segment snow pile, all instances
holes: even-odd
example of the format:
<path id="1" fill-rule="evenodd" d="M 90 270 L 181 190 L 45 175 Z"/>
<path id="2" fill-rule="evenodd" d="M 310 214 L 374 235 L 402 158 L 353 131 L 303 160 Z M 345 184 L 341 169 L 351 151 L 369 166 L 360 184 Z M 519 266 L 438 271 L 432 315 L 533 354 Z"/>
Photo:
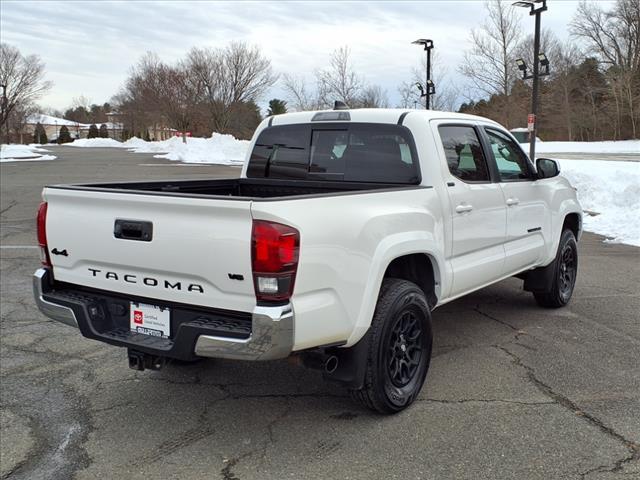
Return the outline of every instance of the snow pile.
<path id="1" fill-rule="evenodd" d="M 561 175 L 568 179 L 577 190 L 578 198 L 585 212 L 583 220 L 585 230 L 609 237 L 611 242 L 640 246 L 640 162 L 607 161 L 587 160 L 559 160 L 561 167 Z"/>
<path id="2" fill-rule="evenodd" d="M 43 155 L 43 153 L 48 153 L 49 151 L 42 148 L 35 144 L 27 145 L 12 144 L 8 145 L 4 144 L 0 146 L 0 162 L 34 161 L 53 160 L 58 158 L 52 155 Z"/>
<path id="3" fill-rule="evenodd" d="M 92 138 L 90 139 L 80 139 L 76 140 L 71 143 L 65 144 L 65 146 L 80 147 L 87 148 L 96 147 L 100 148 L 107 147 L 123 147 L 123 143 L 113 139 L 109 138 Z"/>
<path id="4" fill-rule="evenodd" d="M 122 144 L 134 153 L 157 153 L 154 157 L 189 163 L 196 163 L 230 165 L 239 165 L 243 163 L 250 141 L 238 140 L 231 135 L 213 133 L 210 138 L 188 138 L 185 144 L 180 137 L 173 137 L 165 141 L 147 142 L 135 137 Z"/>
<path id="5" fill-rule="evenodd" d="M 640 140 L 625 140 L 623 141 L 578 142 L 543 142 L 539 144 L 536 141 L 536 153 L 593 153 L 616 154 L 636 154 L 640 155 Z M 523 148 L 528 152 L 528 144 L 522 144 Z"/>
<path id="6" fill-rule="evenodd" d="M 124 142 L 103 138 L 83 139 L 77 140 L 67 145 L 78 147 L 108 147 L 125 148 L 134 153 L 153 153 L 155 158 L 165 158 L 170 160 L 191 163 L 231 165 L 242 165 L 249 145 L 249 141 L 238 140 L 231 135 L 213 133 L 210 138 L 188 138 L 185 144 L 181 137 L 175 137 L 162 141 L 147 142 L 135 136 Z"/>

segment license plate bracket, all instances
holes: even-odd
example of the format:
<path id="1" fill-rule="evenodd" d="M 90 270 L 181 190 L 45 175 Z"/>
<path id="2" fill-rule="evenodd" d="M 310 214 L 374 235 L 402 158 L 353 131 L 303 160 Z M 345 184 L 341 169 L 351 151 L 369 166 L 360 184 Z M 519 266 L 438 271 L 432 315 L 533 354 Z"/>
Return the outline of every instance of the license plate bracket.
<path id="1" fill-rule="evenodd" d="M 164 338 L 169 338 L 171 331 L 171 324 L 170 320 L 171 316 L 169 308 L 137 302 L 130 302 L 130 330 L 134 332 Z"/>

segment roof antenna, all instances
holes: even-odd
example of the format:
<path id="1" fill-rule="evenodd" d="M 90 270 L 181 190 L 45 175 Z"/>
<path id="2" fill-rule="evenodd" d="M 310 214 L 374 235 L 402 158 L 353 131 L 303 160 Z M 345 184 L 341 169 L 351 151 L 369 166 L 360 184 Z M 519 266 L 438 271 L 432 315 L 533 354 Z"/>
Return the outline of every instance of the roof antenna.
<path id="1" fill-rule="evenodd" d="M 341 101 L 337 100 L 334 103 L 334 110 L 348 110 L 349 108 L 347 104 Z"/>

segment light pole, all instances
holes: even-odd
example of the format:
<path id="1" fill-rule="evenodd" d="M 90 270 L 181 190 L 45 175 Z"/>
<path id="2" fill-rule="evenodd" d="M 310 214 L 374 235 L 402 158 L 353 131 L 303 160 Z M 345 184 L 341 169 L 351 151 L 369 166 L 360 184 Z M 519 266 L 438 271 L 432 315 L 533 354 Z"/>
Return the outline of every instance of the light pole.
<path id="1" fill-rule="evenodd" d="M 530 157 L 532 162 L 535 162 L 535 144 L 537 132 L 538 93 L 539 75 L 540 77 L 539 66 L 541 63 L 546 69 L 546 74 L 548 74 L 549 62 L 543 54 L 546 63 L 545 65 L 540 57 L 540 47 L 541 13 L 547 10 L 546 0 L 524 0 L 513 3 L 513 5 L 530 9 L 529 15 L 535 16 L 534 50 L 533 65 L 532 84 L 532 102 L 531 113 L 533 122 L 527 122 L 534 124 L 530 130 Z M 521 64 L 517 61 L 519 69 L 523 71 L 526 79 L 526 65 L 522 59 L 518 59 L 522 62 Z M 535 6 L 542 4 L 537 8 Z"/>
<path id="2" fill-rule="evenodd" d="M 431 78 L 431 50 L 434 48 L 433 41 L 429 39 L 419 39 L 412 42 L 411 44 L 422 45 L 427 53 L 426 71 L 425 88 L 423 89 L 421 85 L 417 84 L 418 87 L 421 92 L 421 97 L 425 97 L 425 107 L 427 110 L 430 109 L 430 96 L 435 93 L 435 86 Z"/>
<path id="3" fill-rule="evenodd" d="M 7 123 L 6 124 L 7 145 L 9 142 L 9 132 L 8 119 L 6 118 L 7 114 L 6 112 L 7 108 L 7 99 L 6 92 L 7 86 L 4 84 L 1 85 L 2 91 L 2 97 L 0 105 L 1 112 L 0 117 L 3 123 Z M 1 130 L 0 135 L 1 137 Z M 1 124 L 0 127 L 1 129 Z"/>

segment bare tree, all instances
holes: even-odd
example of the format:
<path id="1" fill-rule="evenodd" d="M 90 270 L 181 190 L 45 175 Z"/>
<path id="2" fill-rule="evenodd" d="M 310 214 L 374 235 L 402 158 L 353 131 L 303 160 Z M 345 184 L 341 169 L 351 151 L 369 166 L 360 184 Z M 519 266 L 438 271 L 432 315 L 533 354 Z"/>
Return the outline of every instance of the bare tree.
<path id="1" fill-rule="evenodd" d="M 277 76 L 273 73 L 270 61 L 262 55 L 258 47 L 251 47 L 243 43 L 234 42 L 224 49 L 194 48 L 190 51 L 182 65 L 189 73 L 190 79 L 209 109 L 214 129 L 219 132 L 225 132 L 229 124 L 231 116 L 238 105 L 259 99 L 277 80 Z"/>
<path id="2" fill-rule="evenodd" d="M 540 41 L 540 52 L 545 54 L 550 61 L 551 71 L 555 70 L 559 61 L 560 51 L 563 44 L 559 40 L 552 30 L 544 28 L 541 30 Z M 516 48 L 515 53 L 516 57 L 524 59 L 527 65 L 531 67 L 534 61 L 534 35 L 531 34 L 524 37 Z M 571 44 L 568 42 L 564 43 L 565 47 Z"/>
<path id="3" fill-rule="evenodd" d="M 640 68 L 640 3 L 636 0 L 618 0 L 614 9 L 608 12 L 595 2 L 588 2 L 583 0 L 579 5 L 576 13 L 571 23 L 571 31 L 573 35 L 584 40 L 594 50 L 602 62 L 610 65 L 632 70 Z"/>
<path id="4" fill-rule="evenodd" d="M 0 115 L 0 129 L 4 129 L 13 111 L 17 108 L 25 108 L 33 103 L 51 88 L 52 83 L 45 80 L 45 66 L 39 56 L 35 55 L 23 56 L 18 49 L 3 42 L 0 46 L 0 84 L 6 87 L 6 100 Z"/>
<path id="5" fill-rule="evenodd" d="M 73 98 L 71 104 L 71 108 L 73 109 L 82 108 L 87 111 L 87 112 L 91 110 L 91 108 L 92 104 L 91 99 L 81 94 L 81 95 Z"/>
<path id="6" fill-rule="evenodd" d="M 186 144 L 186 133 L 191 127 L 195 112 L 195 107 L 197 103 L 197 91 L 194 84 L 189 80 L 189 72 L 183 68 L 161 65 L 157 72 L 157 92 L 159 105 L 162 113 L 169 125 L 182 133 L 182 140 Z"/>
<path id="7" fill-rule="evenodd" d="M 474 87 L 479 91 L 489 96 L 494 94 L 503 95 L 505 100 L 505 107 L 503 113 L 503 123 L 510 124 L 509 99 L 510 90 L 516 77 L 515 54 L 521 39 L 521 28 L 513 8 L 499 0 L 492 0 L 485 3 L 488 14 L 487 18 L 480 29 L 472 30 L 471 39 L 473 46 L 469 51 L 465 52 L 463 64 L 460 68 L 460 72 L 468 77 Z"/>
<path id="8" fill-rule="evenodd" d="M 368 85 L 361 92 L 357 100 L 359 108 L 389 108 L 389 103 L 386 91 L 377 85 Z"/>
<path id="9" fill-rule="evenodd" d="M 566 137 L 569 141 L 574 140 L 576 133 L 575 129 L 576 117 L 575 92 L 579 85 L 576 67 L 582 60 L 584 56 L 580 49 L 574 43 L 568 42 L 563 43 L 558 42 L 551 51 L 550 57 L 553 67 L 551 70 L 551 79 L 553 82 L 553 87 L 550 94 L 550 104 L 554 106 L 553 111 L 558 122 L 557 127 L 566 129 Z"/>
<path id="10" fill-rule="evenodd" d="M 350 49 L 346 45 L 333 51 L 330 58 L 329 68 L 315 70 L 315 89 L 310 88 L 303 77 L 284 74 L 283 79 L 283 86 L 290 104 L 294 109 L 299 111 L 332 108 L 335 101 L 342 101 L 351 108 L 376 108 L 385 107 L 389 104 L 386 92 L 380 86 L 367 83 L 357 72 L 350 59 Z"/>
<path id="11" fill-rule="evenodd" d="M 617 0 L 615 7 L 610 11 L 606 11 L 599 5 L 594 2 L 581 2 L 571 24 L 571 31 L 574 36 L 583 40 L 588 47 L 607 68 L 610 78 L 611 93 L 615 100 L 621 123 L 629 121 L 631 137 L 637 138 L 640 130 L 640 2 L 636 0 Z"/>
<path id="12" fill-rule="evenodd" d="M 323 70 L 317 70 L 316 75 L 320 99 L 322 104 L 327 107 L 332 106 L 335 100 L 339 100 L 351 106 L 355 106 L 358 102 L 358 98 L 362 93 L 365 86 L 364 81 L 356 72 L 350 60 L 350 50 L 348 46 L 343 46 L 332 53 L 330 61 L 330 68 Z"/>
<path id="13" fill-rule="evenodd" d="M 317 110 L 321 108 L 321 103 L 318 97 L 316 90 L 310 91 L 304 78 L 300 76 L 295 76 L 284 73 L 282 85 L 291 106 L 297 111 Z"/>
<path id="14" fill-rule="evenodd" d="M 13 109 L 9 116 L 7 124 L 10 134 L 14 138 L 18 138 L 19 143 L 23 143 L 25 131 L 25 128 L 31 115 L 37 113 L 37 106 L 32 103 L 27 104 L 20 104 Z"/>
<path id="15" fill-rule="evenodd" d="M 183 65 L 173 66 L 163 63 L 158 56 L 152 53 L 147 53 L 132 70 L 117 100 L 126 116 L 135 116 L 138 123 L 146 123 L 145 129 L 150 126 L 156 139 L 158 123 L 163 123 L 177 130 L 182 133 L 183 141 L 186 142 L 186 133 L 191 126 L 197 110 L 198 98 L 197 85 L 193 82 L 189 72 Z"/>

